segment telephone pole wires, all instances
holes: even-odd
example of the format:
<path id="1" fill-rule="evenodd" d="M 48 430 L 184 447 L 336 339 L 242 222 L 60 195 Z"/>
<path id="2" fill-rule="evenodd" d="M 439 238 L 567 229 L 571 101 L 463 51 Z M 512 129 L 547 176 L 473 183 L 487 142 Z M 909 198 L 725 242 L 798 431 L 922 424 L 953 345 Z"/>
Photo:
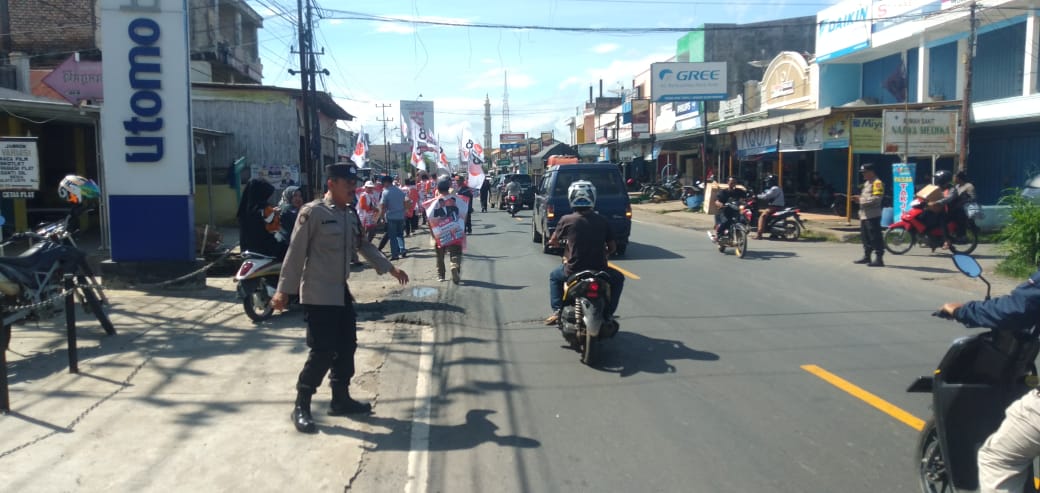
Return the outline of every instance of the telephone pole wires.
<path id="1" fill-rule="evenodd" d="M 303 137 L 300 148 L 300 166 L 302 183 L 308 185 L 303 188 L 306 200 L 321 194 L 321 176 L 323 171 L 316 168 L 321 156 L 321 139 L 320 122 L 315 98 L 317 73 L 329 74 L 328 70 L 317 71 L 315 55 L 324 54 L 324 48 L 320 53 L 313 52 L 313 18 L 310 0 L 297 0 L 298 8 L 297 24 L 299 48 L 298 52 L 300 59 L 300 70 L 288 69 L 290 75 L 301 75 L 301 118 Z"/>

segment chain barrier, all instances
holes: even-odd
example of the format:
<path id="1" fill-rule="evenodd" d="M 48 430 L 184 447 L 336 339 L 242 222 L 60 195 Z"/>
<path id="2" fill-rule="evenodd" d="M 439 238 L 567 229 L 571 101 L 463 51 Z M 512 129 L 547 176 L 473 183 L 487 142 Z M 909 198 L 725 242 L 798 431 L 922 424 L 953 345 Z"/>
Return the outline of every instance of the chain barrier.
<path id="1" fill-rule="evenodd" d="M 197 270 L 173 279 L 154 283 L 136 284 L 132 284 L 128 283 L 127 287 L 131 289 L 143 289 L 164 287 L 181 282 L 196 276 L 208 270 L 228 257 L 239 244 L 230 247 L 220 256 L 208 264 Z M 101 289 L 113 289 L 104 287 L 99 284 L 91 284 L 91 286 Z"/>

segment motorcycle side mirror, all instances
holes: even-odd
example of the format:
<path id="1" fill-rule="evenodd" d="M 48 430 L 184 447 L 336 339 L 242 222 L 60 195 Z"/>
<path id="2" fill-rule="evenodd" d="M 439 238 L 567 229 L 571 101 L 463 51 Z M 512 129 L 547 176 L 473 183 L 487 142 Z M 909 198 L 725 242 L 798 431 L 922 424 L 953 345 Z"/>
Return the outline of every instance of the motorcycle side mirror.
<path id="1" fill-rule="evenodd" d="M 979 263 L 972 256 L 965 254 L 958 253 L 953 255 L 953 260 L 957 268 L 965 275 L 972 278 L 976 278 L 980 277 L 982 273 L 982 269 Z"/>
<path id="2" fill-rule="evenodd" d="M 982 275 L 982 268 L 976 259 L 967 254 L 958 253 L 953 255 L 953 260 L 957 268 L 965 275 L 972 278 L 977 278 L 983 281 L 987 287 L 987 293 L 985 299 L 988 300 L 991 298 L 991 285 Z"/>

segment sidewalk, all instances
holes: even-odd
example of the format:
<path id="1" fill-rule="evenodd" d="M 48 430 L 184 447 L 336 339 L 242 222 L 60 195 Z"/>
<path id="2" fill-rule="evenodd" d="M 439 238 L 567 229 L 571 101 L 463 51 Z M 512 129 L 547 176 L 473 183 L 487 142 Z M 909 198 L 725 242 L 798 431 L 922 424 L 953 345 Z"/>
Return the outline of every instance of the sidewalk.
<path id="1" fill-rule="evenodd" d="M 247 320 L 230 277 L 210 277 L 205 289 L 191 292 L 110 290 L 110 315 L 119 335 L 106 336 L 95 319 L 76 308 L 80 374 L 68 373 L 64 316 L 38 323 L 14 325 L 8 358 L 11 412 L 0 417 L 0 486 L 6 491 L 343 491 L 358 474 L 373 425 L 347 417 L 325 416 L 330 396 L 327 384 L 316 394 L 313 409 L 321 432 L 314 436 L 297 433 L 288 419 L 295 395 L 294 384 L 307 354 L 301 311 L 290 311 L 258 326 Z M 394 407 L 380 406 L 379 400 L 413 399 L 413 394 L 380 396 L 378 374 L 388 356 L 389 344 L 416 339 L 420 326 L 394 324 L 392 318 L 424 307 L 407 297 L 413 286 L 400 288 L 394 279 L 367 269 L 351 274 L 351 288 L 359 303 L 359 348 L 356 359 L 357 373 L 351 391 L 358 399 L 370 401 L 385 418 Z M 430 273 L 410 259 L 402 265 L 416 284 L 429 284 Z"/>

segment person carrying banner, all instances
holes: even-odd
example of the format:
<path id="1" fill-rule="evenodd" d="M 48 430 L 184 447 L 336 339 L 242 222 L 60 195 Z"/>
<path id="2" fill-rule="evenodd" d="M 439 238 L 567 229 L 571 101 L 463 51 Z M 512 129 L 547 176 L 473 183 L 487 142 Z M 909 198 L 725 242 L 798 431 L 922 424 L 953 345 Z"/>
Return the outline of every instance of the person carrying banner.
<path id="1" fill-rule="evenodd" d="M 465 218 L 468 212 L 470 204 L 467 199 L 450 193 L 451 183 L 448 179 L 443 179 L 437 183 L 438 194 L 424 203 L 436 252 L 438 280 L 442 282 L 446 281 L 445 254 L 449 256 L 452 283 L 460 284 L 462 256 L 463 247 L 465 243 Z"/>

